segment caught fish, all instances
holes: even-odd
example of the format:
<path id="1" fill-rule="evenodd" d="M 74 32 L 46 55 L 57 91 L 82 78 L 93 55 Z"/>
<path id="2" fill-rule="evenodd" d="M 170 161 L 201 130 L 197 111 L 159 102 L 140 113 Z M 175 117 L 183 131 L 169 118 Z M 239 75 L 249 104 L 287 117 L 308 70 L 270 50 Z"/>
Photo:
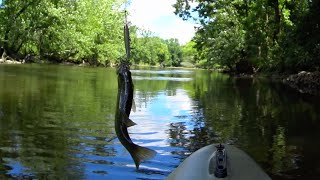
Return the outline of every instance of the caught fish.
<path id="1" fill-rule="evenodd" d="M 115 126 L 116 134 L 118 138 L 121 143 L 128 151 L 132 157 L 135 163 L 137 171 L 141 162 L 152 158 L 157 154 L 154 150 L 144 147 L 142 147 L 133 143 L 128 133 L 127 128 L 136 125 L 133 121 L 129 119 L 130 112 L 132 107 L 133 97 L 133 84 L 130 70 L 128 65 L 122 62 L 119 67 L 117 72 L 118 76 L 118 90 L 117 105 L 115 117 Z"/>

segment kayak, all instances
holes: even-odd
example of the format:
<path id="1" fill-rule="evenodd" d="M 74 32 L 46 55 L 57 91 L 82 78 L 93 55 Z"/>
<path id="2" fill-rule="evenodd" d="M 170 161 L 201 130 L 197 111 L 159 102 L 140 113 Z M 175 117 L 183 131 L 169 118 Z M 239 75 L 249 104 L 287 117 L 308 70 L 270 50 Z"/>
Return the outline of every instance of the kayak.
<path id="1" fill-rule="evenodd" d="M 238 148 L 232 145 L 217 145 L 213 144 L 204 147 L 198 150 L 192 154 L 181 163 L 166 179 L 169 180 L 213 180 L 217 179 L 244 180 L 272 180 L 251 157 L 244 152 Z"/>

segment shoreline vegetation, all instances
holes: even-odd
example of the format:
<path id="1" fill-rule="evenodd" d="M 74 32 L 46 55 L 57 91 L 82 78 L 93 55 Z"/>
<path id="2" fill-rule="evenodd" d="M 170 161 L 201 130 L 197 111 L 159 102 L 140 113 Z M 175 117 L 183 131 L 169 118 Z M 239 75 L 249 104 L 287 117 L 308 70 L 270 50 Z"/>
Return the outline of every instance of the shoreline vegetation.
<path id="1" fill-rule="evenodd" d="M 258 76 L 264 74 L 271 74 L 270 78 L 279 80 L 303 93 L 317 94 L 319 89 L 320 51 L 320 0 L 310 1 L 303 0 L 298 2 L 293 1 L 265 0 L 256 1 L 218 0 L 213 2 L 208 0 L 201 1 L 185 0 L 176 0 L 173 5 L 175 14 L 185 20 L 194 20 L 199 24 L 195 29 L 195 34 L 191 41 L 182 46 L 176 38 L 164 39 L 156 36 L 153 32 L 133 25 L 129 26 L 131 43 L 131 64 L 166 67 L 193 67 L 197 68 L 215 70 L 235 76 Z M 126 12 L 122 7 L 128 1 L 122 0 L 90 0 L 75 1 L 63 0 L 59 1 L 51 0 L 19 0 L 15 1 L 3 1 L 0 5 L 0 63 L 15 64 L 32 63 L 73 64 L 81 66 L 116 66 L 125 56 L 125 50 L 123 42 L 123 22 Z"/>

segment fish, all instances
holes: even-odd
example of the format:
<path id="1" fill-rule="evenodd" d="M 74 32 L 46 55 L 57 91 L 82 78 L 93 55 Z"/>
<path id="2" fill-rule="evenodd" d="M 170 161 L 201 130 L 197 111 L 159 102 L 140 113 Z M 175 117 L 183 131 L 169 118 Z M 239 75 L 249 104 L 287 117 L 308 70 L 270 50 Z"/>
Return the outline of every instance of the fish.
<path id="1" fill-rule="evenodd" d="M 130 61 L 131 51 L 131 44 L 130 46 L 131 41 L 129 29 L 127 19 L 126 17 L 124 28 L 124 41 L 126 53 L 126 61 L 128 62 Z M 132 100 L 132 109 L 135 113 L 136 109 L 136 108 L 134 100 Z"/>
<path id="2" fill-rule="evenodd" d="M 118 77 L 118 89 L 117 104 L 115 116 L 115 128 L 116 134 L 118 138 L 121 143 L 126 149 L 130 154 L 134 161 L 137 170 L 139 170 L 139 165 L 144 161 L 152 159 L 157 153 L 153 150 L 149 148 L 143 147 L 136 144 L 132 141 L 128 133 L 128 129 L 126 128 L 136 125 L 136 123 L 129 119 L 130 113 L 132 107 L 133 97 L 133 89 L 134 85 L 133 84 L 130 70 L 128 65 L 123 62 L 121 62 L 117 71 Z"/>

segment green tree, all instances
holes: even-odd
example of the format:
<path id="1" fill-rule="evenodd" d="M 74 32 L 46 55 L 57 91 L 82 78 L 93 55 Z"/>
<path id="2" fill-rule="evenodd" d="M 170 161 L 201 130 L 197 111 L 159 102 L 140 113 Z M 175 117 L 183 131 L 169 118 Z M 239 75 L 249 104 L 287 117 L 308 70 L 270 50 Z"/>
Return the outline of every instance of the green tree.
<path id="1" fill-rule="evenodd" d="M 169 61 L 170 53 L 167 46 L 166 42 L 162 39 L 153 35 L 151 31 L 140 29 L 134 26 L 130 29 L 132 29 L 131 33 L 132 45 L 132 61 L 137 64 L 141 63 L 145 64 L 154 65 L 158 64 L 159 65 L 172 65 L 171 61 Z"/>
<path id="2" fill-rule="evenodd" d="M 188 63 L 194 65 L 196 64 L 196 58 L 197 52 L 194 46 L 197 44 L 193 41 L 189 41 L 188 43 L 183 46 L 182 47 L 182 56 L 183 62 Z"/>
<path id="3" fill-rule="evenodd" d="M 319 43 L 320 39 L 318 31 L 320 2 L 319 0 L 313 1 L 271 0 L 245 1 L 241 0 L 229 0 L 225 1 L 219 0 L 212 1 L 206 0 L 196 0 L 197 6 L 191 7 L 192 0 L 177 0 L 173 6 L 175 7 L 175 13 L 184 19 L 194 18 L 198 18 L 200 26 L 196 33 L 195 39 L 199 62 L 204 66 L 212 67 L 217 63 L 233 69 L 238 62 L 244 60 L 253 64 L 256 68 L 260 68 L 269 71 L 287 71 L 310 70 L 315 70 L 319 68 Z M 196 17 L 192 17 L 192 11 L 199 13 Z"/>
<path id="4" fill-rule="evenodd" d="M 198 11 L 199 15 L 201 26 L 196 33 L 194 40 L 197 45 L 195 46 L 198 50 L 202 52 L 201 56 L 205 58 L 207 62 L 205 66 L 212 67 L 217 63 L 224 65 L 230 68 L 230 69 L 234 69 L 234 64 L 241 59 L 242 51 L 244 47 L 244 38 L 245 32 L 243 29 L 242 20 L 239 16 L 238 7 L 240 2 L 236 1 L 217 1 L 213 2 L 205 1 L 201 1 L 195 9 Z M 174 5 L 176 8 L 176 14 L 184 18 L 189 18 L 191 9 L 187 2 L 189 1 L 179 1 Z"/>
<path id="5" fill-rule="evenodd" d="M 180 66 L 180 65 L 182 61 L 182 48 L 179 43 L 178 40 L 179 39 L 175 39 L 171 38 L 171 39 L 165 41 L 167 45 L 170 55 L 170 61 L 173 66 Z"/>
<path id="6" fill-rule="evenodd" d="M 104 64 L 117 61 L 120 57 L 124 50 L 122 37 L 123 35 L 122 30 L 124 13 L 118 10 L 120 6 L 124 1 L 122 0 L 98 0 L 94 1 L 88 0 L 78 1 L 60 0 L 62 1 L 52 0 L 12 0 L 10 1 L 5 1 L 3 7 L 0 12 L 1 16 L 0 27 L 1 28 L 0 37 L 1 43 L 10 56 L 23 57 L 30 54 L 53 61 L 68 61 L 79 62 L 86 61 L 95 64 L 100 63 Z"/>

